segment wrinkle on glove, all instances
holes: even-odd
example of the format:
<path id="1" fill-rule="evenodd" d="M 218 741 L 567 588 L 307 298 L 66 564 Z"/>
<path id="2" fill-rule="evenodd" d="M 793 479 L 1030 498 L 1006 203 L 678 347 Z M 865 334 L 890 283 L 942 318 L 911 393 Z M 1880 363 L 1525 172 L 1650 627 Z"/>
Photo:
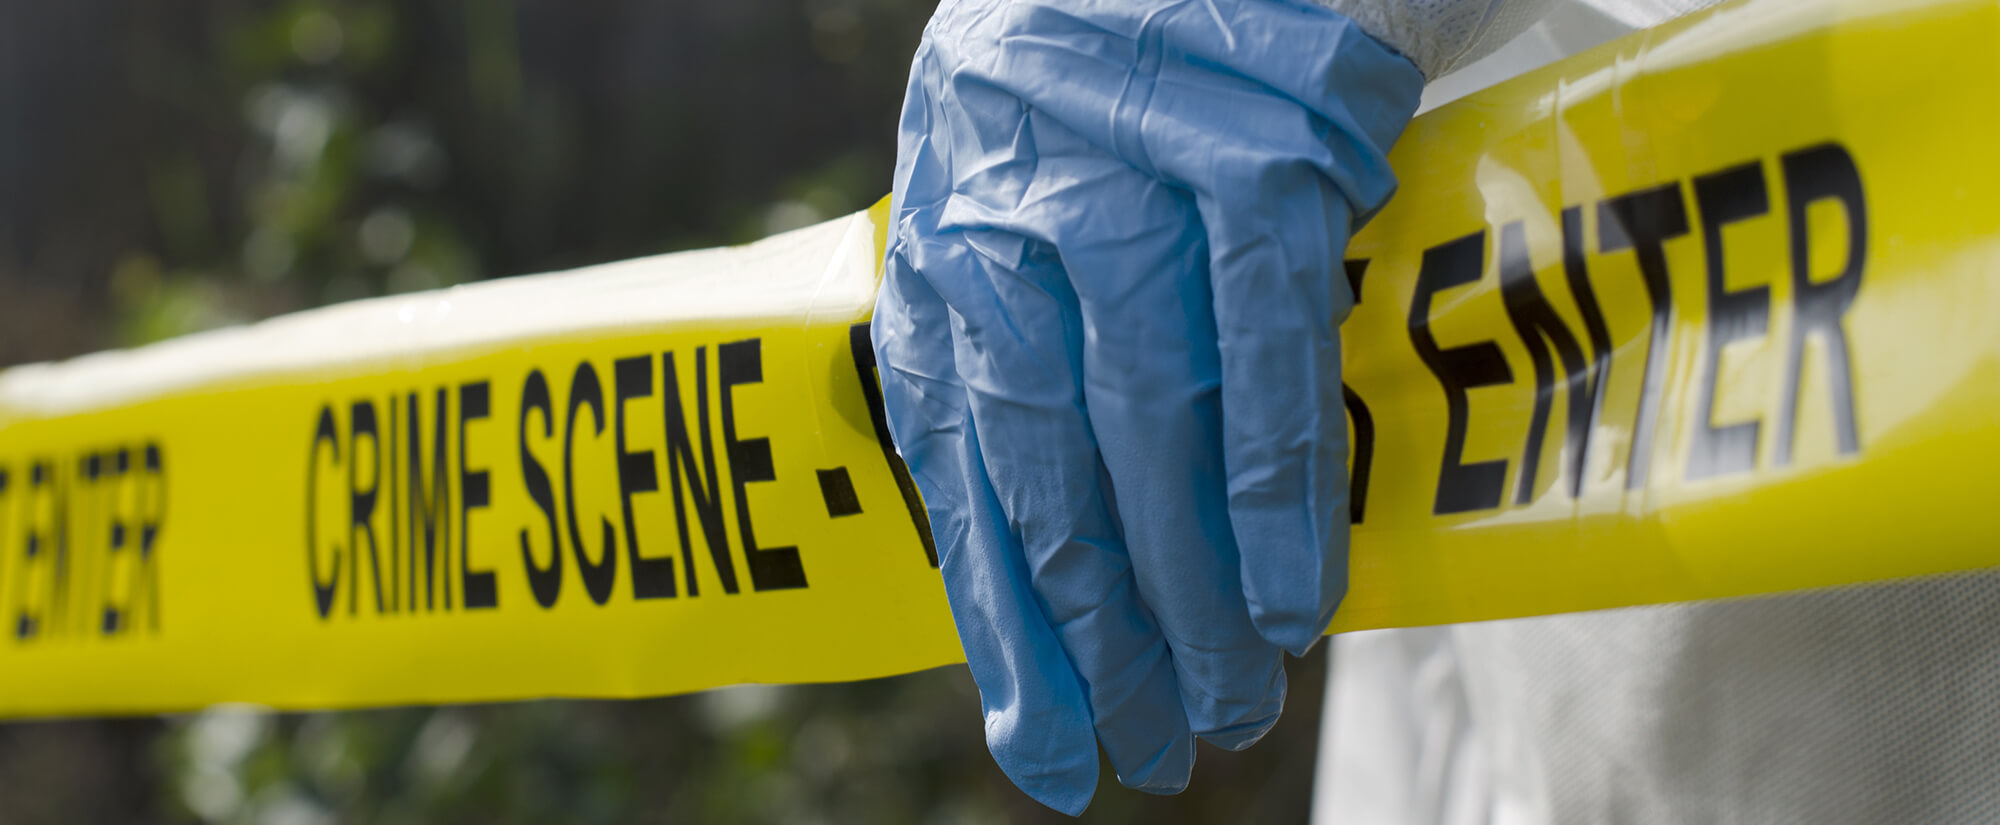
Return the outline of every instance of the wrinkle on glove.
<path id="1" fill-rule="evenodd" d="M 1416 68 L 1337 13 L 1293 0 L 948 0 L 932 20 L 916 56 L 902 120 L 888 250 L 873 331 L 892 431 L 929 508 L 953 615 L 984 705 L 988 745 L 1007 776 L 1042 803 L 1075 815 L 1086 807 L 1097 783 L 1099 744 L 1124 785 L 1166 794 L 1186 787 L 1197 736 L 1231 749 L 1250 746 L 1276 723 L 1284 697 L 1283 652 L 1303 653 L 1321 636 L 1346 587 L 1346 427 L 1337 328 L 1353 304 L 1339 265 L 1349 234 L 1395 190 L 1385 153 L 1413 113 L 1423 81 Z"/>

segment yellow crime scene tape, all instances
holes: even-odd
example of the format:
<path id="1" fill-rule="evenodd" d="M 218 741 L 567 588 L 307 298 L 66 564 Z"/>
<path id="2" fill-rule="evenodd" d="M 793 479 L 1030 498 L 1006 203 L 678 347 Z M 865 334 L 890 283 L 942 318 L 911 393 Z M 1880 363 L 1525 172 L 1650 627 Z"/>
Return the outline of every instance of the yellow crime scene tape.
<path id="1" fill-rule="evenodd" d="M 887 439 L 866 335 L 887 212 L 876 210 L 755 243 L 333 307 L 146 347 L 0 373 L 0 715 L 148 712 L 239 700 L 286 708 L 675 693 L 734 683 L 853 680 L 960 660 L 917 496 Z M 1346 327 L 1354 484 L 1353 586 L 1333 629 L 1418 625 L 1773 592 L 2000 565 L 2000 323 L 2000 159 L 1987 141 L 2000 117 L 2000 7 L 1989 0 L 1745 0 L 1627 38 L 1419 117 L 1393 154 L 1402 193 L 1353 243 L 1344 270 L 1361 299 Z"/>

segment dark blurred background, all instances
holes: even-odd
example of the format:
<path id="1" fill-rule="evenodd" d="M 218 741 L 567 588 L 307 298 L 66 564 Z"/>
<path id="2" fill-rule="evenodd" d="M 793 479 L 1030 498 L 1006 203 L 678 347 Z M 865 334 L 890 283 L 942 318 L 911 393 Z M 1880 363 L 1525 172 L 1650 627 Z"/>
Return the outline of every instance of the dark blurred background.
<path id="1" fill-rule="evenodd" d="M 218 0 L 0 0 L 0 364 L 45 360 L 147 341 L 343 300 L 747 240 L 860 209 L 887 192 L 907 63 L 933 3 L 922 0 L 371 0 L 273 3 Z M 612 823 L 616 822 L 951 823 L 1067 821 L 1016 792 L 985 754 L 976 694 L 962 666 L 874 682 L 804 687 L 750 687 L 631 703 L 563 701 L 295 715 L 229 707 L 178 718 L 0 723 L 0 823 Z M 1181 797 L 1153 798 L 1105 784 L 1084 822 L 1305 822 L 1324 661 L 1296 660 L 1287 720 L 1257 749 L 1234 755 L 1204 747 L 1194 787 Z"/>

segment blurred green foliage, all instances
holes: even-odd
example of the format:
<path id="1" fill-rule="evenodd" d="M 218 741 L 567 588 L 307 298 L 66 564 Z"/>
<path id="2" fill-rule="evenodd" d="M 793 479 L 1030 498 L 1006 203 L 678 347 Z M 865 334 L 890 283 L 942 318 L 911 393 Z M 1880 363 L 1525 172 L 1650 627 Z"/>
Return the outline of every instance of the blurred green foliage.
<path id="1" fill-rule="evenodd" d="M 908 58 L 931 7 L 923 0 L 349 0 L 124 2 L 120 0 L 0 1 L 0 323 L 0 363 L 59 358 L 345 300 L 754 238 L 862 208 L 886 191 Z M 864 683 L 785 688 L 754 685 L 695 696 L 624 702 L 561 701 L 293 715 L 232 706 L 169 718 L 0 724 L 0 824 L 101 822 L 378 823 L 961 823 L 1065 821 L 1014 791 L 985 754 L 976 693 L 962 667 Z M 1322 662 L 1294 661 L 1292 711 L 1277 733 L 1246 754 L 1204 750 L 1193 791 L 1156 799 L 1107 784 L 1085 822 L 1301 822 L 1306 817 Z"/>

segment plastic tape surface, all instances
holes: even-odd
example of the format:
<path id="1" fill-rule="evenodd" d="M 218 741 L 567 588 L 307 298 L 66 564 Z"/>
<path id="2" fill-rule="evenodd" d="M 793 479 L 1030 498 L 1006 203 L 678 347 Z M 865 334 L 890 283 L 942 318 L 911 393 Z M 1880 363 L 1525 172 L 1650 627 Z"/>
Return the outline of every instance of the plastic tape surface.
<path id="1" fill-rule="evenodd" d="M 959 653 L 915 496 L 882 432 L 866 335 L 882 229 L 878 209 L 757 243 L 345 305 L 143 348 L 0 373 L 0 715 L 147 712 L 238 700 L 295 708 L 683 692 L 737 682 L 831 681 L 889 675 L 957 661 Z M 1747 0 L 1641 33 L 1445 107 L 1414 122 L 1394 155 L 1403 191 L 1354 242 L 1343 272 L 1361 298 L 1345 329 L 1355 485 L 1353 587 L 1334 630 L 1426 624 L 1754 594 L 2000 565 L 2000 468 L 2000 160 L 1988 146 L 2000 105 L 2000 6 L 1943 0 Z"/>

